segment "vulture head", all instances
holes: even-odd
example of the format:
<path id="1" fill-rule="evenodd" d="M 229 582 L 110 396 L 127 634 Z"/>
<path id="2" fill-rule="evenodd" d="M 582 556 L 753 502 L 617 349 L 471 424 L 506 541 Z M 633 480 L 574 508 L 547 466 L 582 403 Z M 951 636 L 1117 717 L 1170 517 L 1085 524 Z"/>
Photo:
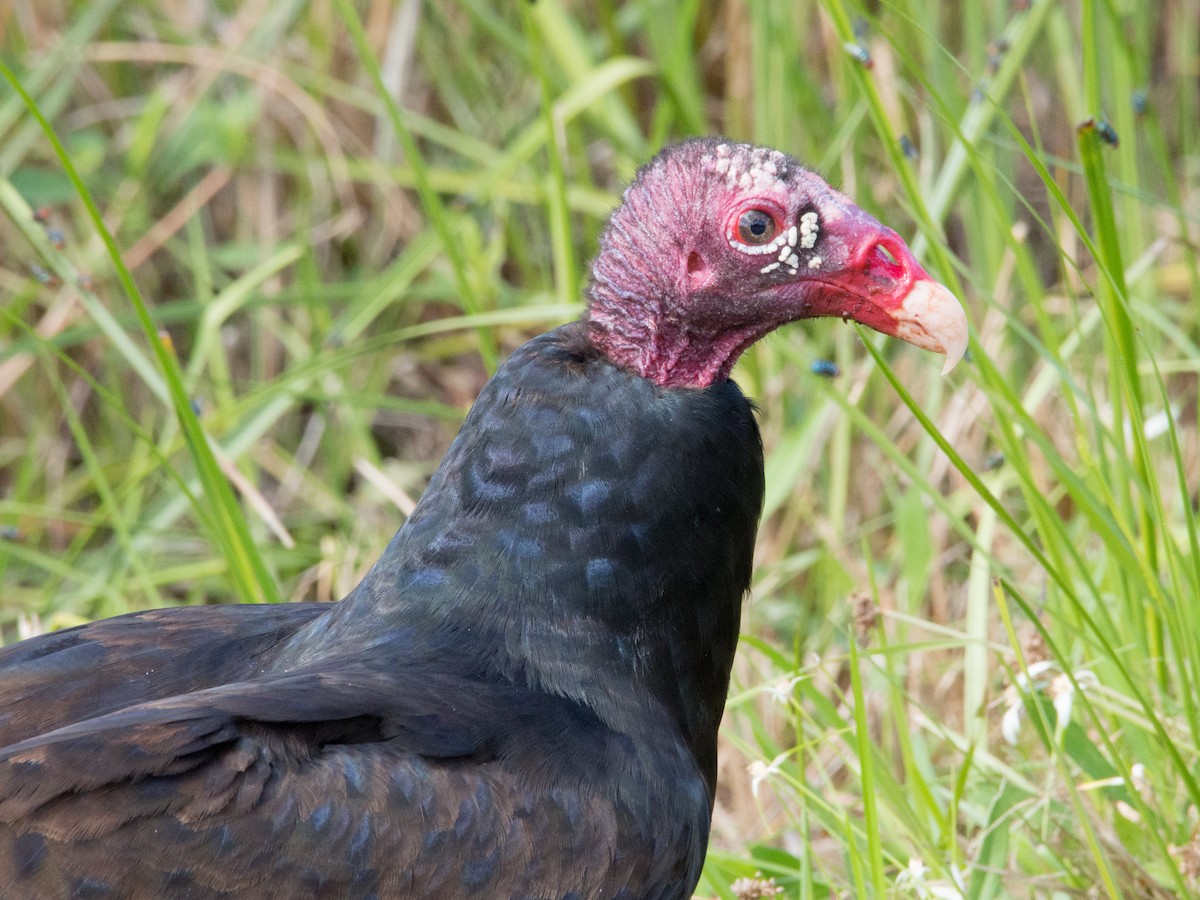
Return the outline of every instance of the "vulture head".
<path id="1" fill-rule="evenodd" d="M 661 385 L 673 387 L 703 387 L 725 379 L 741 353 L 761 337 L 784 324 L 804 318 L 834 316 L 855 321 L 918 346 L 946 354 L 946 372 L 965 354 L 968 324 L 955 296 L 925 273 L 901 238 L 784 152 L 713 138 L 702 138 L 671 146 L 642 168 L 606 228 L 592 270 L 587 318 L 592 341 L 612 360 Z"/>

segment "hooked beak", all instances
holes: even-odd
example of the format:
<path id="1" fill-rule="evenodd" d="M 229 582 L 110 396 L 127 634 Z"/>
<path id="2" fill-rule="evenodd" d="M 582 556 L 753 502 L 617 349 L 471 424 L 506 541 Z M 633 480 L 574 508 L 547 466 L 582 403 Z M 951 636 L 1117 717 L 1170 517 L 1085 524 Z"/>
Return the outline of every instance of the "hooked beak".
<path id="1" fill-rule="evenodd" d="M 907 246 L 895 232 L 882 226 L 864 213 L 860 213 L 860 226 L 869 225 L 858 232 L 863 237 L 838 269 L 819 278 L 821 289 L 817 298 L 810 298 L 810 315 L 837 315 L 856 321 L 884 334 L 898 338 L 919 347 L 944 354 L 946 359 L 942 374 L 947 374 L 965 354 L 968 343 L 967 319 L 959 302 L 948 289 L 933 279 L 918 263 Z"/>
<path id="2" fill-rule="evenodd" d="M 947 375 L 964 356 L 968 345 L 968 330 L 966 317 L 959 302 L 948 289 L 922 272 L 924 278 L 915 280 L 890 313 L 895 327 L 893 335 L 916 346 L 944 354 L 946 358 L 941 375 Z"/>

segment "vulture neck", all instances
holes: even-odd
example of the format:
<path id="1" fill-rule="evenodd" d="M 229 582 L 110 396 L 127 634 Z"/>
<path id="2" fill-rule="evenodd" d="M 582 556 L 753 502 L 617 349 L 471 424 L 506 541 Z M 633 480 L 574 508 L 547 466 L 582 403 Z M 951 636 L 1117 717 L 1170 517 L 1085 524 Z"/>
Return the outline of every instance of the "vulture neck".
<path id="1" fill-rule="evenodd" d="M 728 379 L 733 366 L 744 351 L 774 327 L 712 328 L 707 323 L 681 320 L 669 311 L 679 309 L 679 299 L 617 290 L 610 284 L 596 282 L 589 289 L 589 306 L 585 317 L 592 342 L 615 364 L 626 368 L 661 387 L 704 388 Z"/>
<path id="2" fill-rule="evenodd" d="M 613 363 L 591 342 L 587 324 L 574 322 L 520 347 L 485 387 L 415 511 L 362 584 L 323 621 L 324 638 L 307 637 L 301 644 L 305 653 L 364 652 L 436 668 L 450 663 L 472 678 L 503 680 L 572 699 L 591 710 L 612 728 L 648 743 L 676 734 L 688 744 L 705 774 L 715 776 L 715 743 L 738 632 L 741 602 L 749 583 L 754 539 L 763 493 L 762 449 L 750 404 L 730 380 L 700 390 L 663 388 Z"/>
<path id="3" fill-rule="evenodd" d="M 608 245 L 595 261 L 587 292 L 588 309 L 584 316 L 590 340 L 616 365 L 625 367 L 663 388 L 704 388 L 725 381 L 745 349 L 783 324 L 772 311 L 745 317 L 749 322 L 703 316 L 702 310 L 719 310 L 727 314 L 739 306 L 738 300 L 698 290 L 689 293 L 689 275 L 682 275 L 675 284 L 659 270 L 647 271 L 645 259 L 629 257 Z"/>

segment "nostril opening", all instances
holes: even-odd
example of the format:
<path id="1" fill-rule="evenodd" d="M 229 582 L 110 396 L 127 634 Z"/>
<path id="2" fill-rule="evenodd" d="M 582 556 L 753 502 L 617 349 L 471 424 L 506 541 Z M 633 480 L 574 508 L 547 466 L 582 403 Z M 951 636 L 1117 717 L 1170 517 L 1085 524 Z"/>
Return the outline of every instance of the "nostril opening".
<path id="1" fill-rule="evenodd" d="M 893 250 L 886 244 L 881 242 L 875 245 L 873 267 L 886 277 L 897 279 L 902 278 L 906 272 L 905 265 L 901 262 L 902 254 Z"/>

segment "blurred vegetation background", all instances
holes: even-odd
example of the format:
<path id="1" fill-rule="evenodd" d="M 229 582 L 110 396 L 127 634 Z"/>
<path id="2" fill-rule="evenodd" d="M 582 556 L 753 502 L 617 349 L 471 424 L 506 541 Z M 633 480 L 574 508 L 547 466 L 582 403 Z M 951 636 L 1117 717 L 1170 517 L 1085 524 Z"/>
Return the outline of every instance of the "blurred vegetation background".
<path id="1" fill-rule="evenodd" d="M 768 457 L 768 499 L 723 742 L 723 772 L 702 896 L 1175 897 L 1200 889 L 1200 572 L 1197 378 L 1200 373 L 1200 0 L 1002 0 L 947 5 L 933 0 L 654 0 L 491 4 L 478 0 L 0 1 L 0 628 L 5 639 L 164 604 L 338 599 L 357 582 L 409 511 L 488 373 L 525 339 L 577 314 L 597 234 L 635 168 L 672 138 L 716 131 L 796 154 L 898 231 L 964 302 L 975 332 L 970 359 L 944 381 L 933 357 L 831 321 L 789 327 L 749 352 L 734 375 L 759 404 Z"/>

